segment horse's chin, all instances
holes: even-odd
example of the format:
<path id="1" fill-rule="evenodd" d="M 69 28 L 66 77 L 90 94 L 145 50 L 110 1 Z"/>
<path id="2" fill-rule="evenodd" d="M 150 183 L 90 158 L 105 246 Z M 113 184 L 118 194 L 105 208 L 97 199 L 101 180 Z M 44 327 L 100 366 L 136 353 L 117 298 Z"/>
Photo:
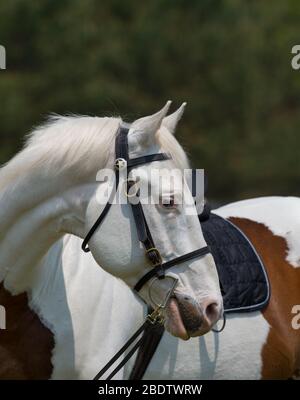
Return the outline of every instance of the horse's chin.
<path id="1" fill-rule="evenodd" d="M 178 304 L 175 298 L 171 298 L 166 310 L 166 318 L 165 327 L 166 329 L 170 334 L 183 340 L 188 340 L 190 337 L 185 327 L 181 317 L 179 309 Z"/>

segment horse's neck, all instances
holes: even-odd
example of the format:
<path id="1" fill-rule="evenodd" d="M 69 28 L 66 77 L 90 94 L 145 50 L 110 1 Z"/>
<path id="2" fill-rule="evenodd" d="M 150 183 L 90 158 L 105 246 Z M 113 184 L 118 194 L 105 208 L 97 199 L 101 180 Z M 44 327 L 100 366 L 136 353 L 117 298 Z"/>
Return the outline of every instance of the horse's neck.
<path id="1" fill-rule="evenodd" d="M 53 377 L 80 378 L 92 378 L 118 350 L 141 323 L 143 318 L 143 308 L 128 287 L 119 280 L 104 272 L 96 263 L 91 255 L 83 253 L 80 247 L 81 241 L 74 236 L 66 235 L 63 240 L 56 243 L 50 250 L 40 267 L 31 297 L 31 307 L 38 312 L 39 316 L 50 328 L 55 334 L 55 347 L 53 353 Z"/>
<path id="2" fill-rule="evenodd" d="M 4 281 L 7 288 L 13 293 L 19 293 L 29 289 L 30 284 L 37 267 L 51 246 L 62 237 L 65 232 L 71 232 L 79 236 L 83 235 L 82 229 L 86 204 L 94 189 L 94 185 L 78 184 L 71 187 L 70 183 L 61 177 L 53 182 L 44 180 L 42 175 L 35 174 L 34 176 L 25 176 L 24 179 L 8 187 L 0 196 L 0 207 L 2 214 L 0 237 L 0 281 Z"/>
<path id="3" fill-rule="evenodd" d="M 142 320 L 143 309 L 126 286 L 103 271 L 95 262 L 91 255 L 81 252 L 81 239 L 64 233 L 71 231 L 79 237 L 83 236 L 82 228 L 85 215 L 86 204 L 95 188 L 94 185 L 76 185 L 70 187 L 59 179 L 54 183 L 39 181 L 36 176 L 31 181 L 27 178 L 2 194 L 0 201 L 0 208 L 3 212 L 0 236 L 0 281 L 4 280 L 5 287 L 13 294 L 27 292 L 30 306 L 54 335 L 55 346 L 53 352 L 53 377 L 63 376 L 73 378 L 77 370 L 84 376 L 93 376 L 97 371 L 118 349 Z"/>

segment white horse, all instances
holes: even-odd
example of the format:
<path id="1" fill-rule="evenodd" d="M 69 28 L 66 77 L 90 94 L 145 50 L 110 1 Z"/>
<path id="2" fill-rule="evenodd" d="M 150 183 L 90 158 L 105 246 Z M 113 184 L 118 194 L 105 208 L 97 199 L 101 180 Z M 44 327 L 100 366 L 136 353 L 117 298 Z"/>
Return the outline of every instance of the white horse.
<path id="1" fill-rule="evenodd" d="M 103 224 L 88 243 L 92 253 L 86 254 L 81 251 L 82 240 L 103 209 L 98 200 L 108 187 L 108 182 L 97 182 L 95 178 L 99 170 L 112 167 L 114 160 L 114 141 L 121 122 L 121 118 L 55 117 L 31 134 L 24 149 L 0 170 L 0 207 L 1 211 L 0 250 L 0 303 L 6 306 L 8 321 L 6 331 L 0 331 L 0 377 L 7 378 L 91 379 L 120 348 L 143 321 L 145 313 L 145 304 L 129 289 L 150 269 L 138 239 L 129 205 L 113 204 Z M 222 314 L 222 299 L 213 257 L 209 254 L 202 258 L 183 263 L 170 270 L 169 275 L 177 278 L 176 299 L 171 299 L 166 314 L 166 332 L 145 374 L 145 379 L 255 379 L 268 376 L 270 357 L 263 357 L 273 323 L 259 311 L 249 314 L 236 314 L 228 318 L 226 329 L 219 335 L 210 331 Z M 185 203 L 179 207 L 171 202 L 176 193 L 162 192 L 163 200 L 159 205 L 145 205 L 145 212 L 152 235 L 164 259 L 168 260 L 204 246 L 205 242 L 196 215 L 188 216 L 184 212 Z M 144 172 L 152 168 L 188 168 L 188 160 L 173 134 L 184 107 L 166 118 L 169 103 L 157 114 L 137 120 L 129 128 L 129 146 L 130 158 L 165 151 L 173 155 L 171 160 L 139 167 L 142 178 L 146 179 Z M 263 223 L 276 234 L 289 240 L 290 248 L 288 255 L 295 271 L 300 256 L 295 235 L 298 231 L 295 222 L 288 224 L 278 217 L 278 210 L 283 214 L 282 205 L 286 205 L 286 217 L 291 223 L 292 215 L 300 216 L 300 200 L 294 199 L 267 198 L 234 204 L 215 211 L 220 215 L 242 217 Z M 157 282 L 157 295 L 164 299 L 167 287 L 164 280 Z M 132 360 L 116 376 L 121 379 L 128 377 L 132 364 Z M 150 303 L 146 285 L 141 294 L 144 300 Z M 296 370 L 299 361 L 297 352 L 292 369 Z M 287 224 L 289 228 L 288 239 L 285 228 Z M 191 196 L 186 189 L 184 196 Z"/>

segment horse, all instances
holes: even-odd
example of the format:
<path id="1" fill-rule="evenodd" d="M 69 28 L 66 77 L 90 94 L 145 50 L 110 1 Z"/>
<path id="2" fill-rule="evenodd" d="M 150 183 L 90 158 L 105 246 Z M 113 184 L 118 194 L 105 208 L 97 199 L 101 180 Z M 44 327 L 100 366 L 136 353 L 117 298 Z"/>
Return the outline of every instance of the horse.
<path id="1" fill-rule="evenodd" d="M 124 123 L 121 118 L 78 116 L 52 116 L 48 122 L 35 129 L 29 136 L 24 149 L 0 169 L 1 230 L 0 235 L 0 303 L 6 310 L 6 330 L 0 330 L 0 378 L 5 379 L 91 379 L 121 347 L 143 321 L 147 304 L 152 306 L 148 282 L 142 289 L 139 298 L 130 288 L 152 268 L 139 241 L 129 204 L 113 204 L 101 226 L 89 241 L 90 254 L 81 252 L 82 241 L 103 209 L 102 197 L 109 187 L 109 181 L 96 181 L 97 171 L 114 167 L 114 146 L 120 127 Z M 271 299 L 264 311 L 228 315 L 226 329 L 221 334 L 211 331 L 223 315 L 222 297 L 215 264 L 211 253 L 185 262 L 169 270 L 165 276 L 176 279 L 177 285 L 165 311 L 165 333 L 143 379 L 286 379 L 297 375 L 300 367 L 300 336 L 292 309 L 300 302 L 300 248 L 298 244 L 300 212 L 300 199 L 293 197 L 267 197 L 236 202 L 214 210 L 216 214 L 232 221 L 248 236 L 264 263 L 271 283 Z M 190 167 L 187 156 L 173 134 L 183 113 L 185 104 L 168 116 L 169 102 L 157 113 L 137 120 L 128 126 L 128 150 L 131 158 L 164 152 L 170 154 L 170 159 L 137 167 L 141 178 L 147 182 L 147 174 L 153 167 L 184 170 Z M 175 194 L 166 189 L 159 204 L 144 207 L 150 231 L 163 259 L 168 261 L 206 245 L 197 216 L 185 213 L 185 201 L 179 207 L 174 201 Z M 166 278 L 155 281 L 155 296 L 163 300 L 169 289 Z M 127 379 L 132 367 L 133 359 L 115 375 L 119 379 Z M 184 197 L 190 200 L 190 193 L 185 186 Z"/>

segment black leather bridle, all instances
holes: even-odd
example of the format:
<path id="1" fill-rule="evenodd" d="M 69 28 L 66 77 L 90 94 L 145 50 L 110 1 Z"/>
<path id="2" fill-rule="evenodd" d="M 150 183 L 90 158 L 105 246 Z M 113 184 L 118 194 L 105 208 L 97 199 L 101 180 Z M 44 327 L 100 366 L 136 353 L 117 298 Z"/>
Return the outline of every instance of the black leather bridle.
<path id="1" fill-rule="evenodd" d="M 165 278 L 166 271 L 172 267 L 179 264 L 193 259 L 198 258 L 210 253 L 210 248 L 206 246 L 168 261 L 164 262 L 160 253 L 156 247 L 144 214 L 141 202 L 137 199 L 139 201 L 130 202 L 139 240 L 144 246 L 146 256 L 153 268 L 148 272 L 138 281 L 134 287 L 135 292 L 139 292 L 141 289 L 150 279 L 155 278 L 161 279 Z M 159 153 L 138 157 L 133 159 L 129 158 L 128 143 L 128 137 L 129 127 L 120 126 L 115 143 L 115 172 L 116 178 L 115 189 L 112 193 L 102 212 L 86 236 L 82 244 L 82 248 L 84 252 L 89 252 L 88 242 L 101 225 L 107 214 L 113 202 L 113 197 L 117 192 L 120 180 L 120 170 L 127 168 L 127 194 L 136 182 L 128 180 L 128 174 L 135 167 L 156 161 L 162 161 L 171 159 L 170 155 L 166 153 Z M 99 379 L 110 367 L 127 349 L 146 328 L 150 324 L 162 323 L 161 316 L 155 309 L 146 319 L 144 323 L 129 340 L 102 370 L 98 373 L 94 379 Z M 136 351 L 140 345 L 140 339 L 129 352 L 115 370 L 111 373 L 107 379 L 111 379 Z"/>

